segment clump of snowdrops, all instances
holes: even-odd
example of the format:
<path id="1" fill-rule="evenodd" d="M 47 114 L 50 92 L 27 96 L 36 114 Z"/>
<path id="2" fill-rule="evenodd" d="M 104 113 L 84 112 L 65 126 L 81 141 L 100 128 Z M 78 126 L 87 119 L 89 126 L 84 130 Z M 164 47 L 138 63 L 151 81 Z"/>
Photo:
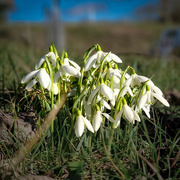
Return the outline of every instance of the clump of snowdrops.
<path id="1" fill-rule="evenodd" d="M 141 114 L 143 113 L 150 119 L 150 108 L 157 100 L 167 107 L 170 105 L 163 96 L 162 91 L 152 82 L 151 78 L 136 74 L 135 70 L 129 66 L 124 70 L 120 69 L 122 61 L 118 56 L 110 52 L 104 52 L 98 44 L 93 46 L 87 50 L 83 58 L 83 66 L 81 67 L 76 63 L 69 59 L 67 52 L 63 51 L 59 57 L 59 55 L 53 43 L 52 43 L 49 49 L 49 52 L 40 59 L 35 66 L 35 70 L 26 75 L 21 81 L 21 83 L 27 83 L 26 89 L 30 92 L 33 88 L 41 92 L 41 101 L 42 111 L 46 113 L 47 111 L 47 104 L 50 104 L 50 108 L 54 107 L 56 101 L 60 101 L 61 92 L 67 93 L 67 99 L 66 103 L 68 104 L 71 120 L 67 122 L 70 127 L 70 133 L 75 133 L 76 137 L 81 137 L 86 132 L 97 133 L 98 130 L 108 125 L 113 129 L 120 128 L 121 120 L 124 119 L 133 124 L 137 121 L 141 122 Z"/>

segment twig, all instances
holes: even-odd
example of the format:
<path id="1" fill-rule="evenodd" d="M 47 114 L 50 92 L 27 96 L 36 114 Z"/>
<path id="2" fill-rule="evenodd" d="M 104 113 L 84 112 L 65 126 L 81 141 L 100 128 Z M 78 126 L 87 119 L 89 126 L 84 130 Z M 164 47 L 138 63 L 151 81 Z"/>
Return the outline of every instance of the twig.
<path id="1" fill-rule="evenodd" d="M 175 166 L 179 159 L 180 155 L 180 150 L 175 157 L 171 165 L 171 169 L 172 168 Z"/>

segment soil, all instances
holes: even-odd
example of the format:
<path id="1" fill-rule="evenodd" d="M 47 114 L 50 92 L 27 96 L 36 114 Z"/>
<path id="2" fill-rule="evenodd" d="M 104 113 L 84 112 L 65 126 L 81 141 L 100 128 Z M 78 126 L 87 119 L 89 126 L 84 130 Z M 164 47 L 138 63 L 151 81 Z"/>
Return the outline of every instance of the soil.
<path id="1" fill-rule="evenodd" d="M 10 147 L 15 141 L 16 140 L 20 141 L 21 143 L 25 143 L 27 140 L 33 136 L 35 129 L 35 120 L 34 122 L 35 117 L 35 113 L 33 112 L 22 112 L 17 115 L 17 117 L 16 119 L 13 115 L 4 113 L 0 108 L 0 142 L 2 142 L 8 147 Z"/>

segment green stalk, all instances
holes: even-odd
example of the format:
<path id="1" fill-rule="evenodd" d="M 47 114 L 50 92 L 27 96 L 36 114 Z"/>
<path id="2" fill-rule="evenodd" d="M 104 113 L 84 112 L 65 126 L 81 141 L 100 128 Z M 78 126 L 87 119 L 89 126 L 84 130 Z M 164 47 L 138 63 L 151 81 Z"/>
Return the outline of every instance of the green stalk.
<path id="1" fill-rule="evenodd" d="M 84 63 L 86 63 L 86 61 L 88 58 L 91 52 L 96 49 L 97 45 L 93 45 L 92 47 L 87 50 L 83 58 L 84 59 Z"/>
<path id="2" fill-rule="evenodd" d="M 51 82 L 51 87 L 52 85 L 51 92 L 51 109 L 53 109 L 54 103 L 54 94 L 53 79 L 53 72 L 52 67 L 47 57 L 45 57 L 46 63 L 47 63 L 50 74 Z M 53 134 L 54 130 L 54 123 L 52 123 L 51 126 L 51 134 Z"/>
<path id="3" fill-rule="evenodd" d="M 111 148 L 113 140 L 114 132 L 114 128 L 112 127 L 110 132 L 110 136 L 108 146 L 108 153 L 111 154 Z"/>
<path id="4" fill-rule="evenodd" d="M 46 115 L 45 110 L 45 104 L 44 95 L 44 91 L 42 85 L 40 85 L 41 95 L 41 99 L 42 109 L 41 114 L 44 119 Z"/>
<path id="5" fill-rule="evenodd" d="M 99 86 L 99 80 L 102 76 L 102 70 L 104 65 L 106 61 L 106 57 L 111 53 L 109 52 L 103 59 L 101 63 L 100 68 L 99 74 L 97 80 L 97 86 Z"/>
<path id="6" fill-rule="evenodd" d="M 89 134 L 88 147 L 90 148 L 92 144 L 92 133 Z"/>

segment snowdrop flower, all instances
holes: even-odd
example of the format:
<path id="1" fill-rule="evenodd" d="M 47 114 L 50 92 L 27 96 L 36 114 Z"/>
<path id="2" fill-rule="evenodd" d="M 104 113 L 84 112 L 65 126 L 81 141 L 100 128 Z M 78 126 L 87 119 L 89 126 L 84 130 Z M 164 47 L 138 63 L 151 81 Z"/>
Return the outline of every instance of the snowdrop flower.
<path id="1" fill-rule="evenodd" d="M 141 96 L 139 101 L 138 104 L 138 108 L 140 109 L 144 107 L 145 105 L 149 104 L 153 104 L 155 100 L 156 99 L 160 101 L 161 103 L 168 107 L 170 106 L 166 99 L 161 95 L 157 93 L 155 93 L 150 89 L 149 85 L 146 85 L 146 89 L 147 91 Z"/>
<path id="2" fill-rule="evenodd" d="M 56 64 L 56 58 L 54 52 L 49 52 L 49 53 L 42 57 L 35 66 L 35 69 L 39 69 L 40 66 L 44 63 L 45 59 L 45 57 L 47 57 L 51 63 L 53 67 L 54 66 L 55 68 Z"/>
<path id="3" fill-rule="evenodd" d="M 125 118 L 130 122 L 134 124 L 135 120 L 139 122 L 141 121 L 139 116 L 136 111 L 135 111 L 130 107 L 128 106 L 126 101 L 123 97 L 123 106 L 121 110 L 117 115 L 118 118 L 116 118 L 115 125 L 115 127 L 118 126 L 120 120 L 122 115 L 124 115 Z"/>
<path id="4" fill-rule="evenodd" d="M 101 84 L 92 91 L 88 99 L 87 103 L 90 104 L 93 100 L 94 98 L 97 94 L 101 96 L 98 97 L 100 97 L 98 101 L 100 101 L 100 98 L 101 100 L 103 96 L 104 97 L 111 101 L 112 105 L 114 105 L 115 101 L 114 93 L 113 92 L 111 88 L 104 84 L 102 78 L 101 79 Z"/>
<path id="5" fill-rule="evenodd" d="M 57 95 L 59 91 L 58 84 L 59 77 L 59 73 L 57 72 L 55 73 L 53 73 L 53 91 L 54 95 Z M 52 84 L 50 81 L 48 88 L 47 89 L 52 92 Z"/>
<path id="6" fill-rule="evenodd" d="M 118 68 L 116 63 L 114 66 L 114 70 L 111 66 L 111 64 L 109 61 L 107 64 L 108 67 L 107 71 L 104 72 L 102 76 L 104 78 L 105 77 L 107 79 L 111 80 L 111 76 L 113 76 L 113 81 L 114 87 L 118 87 L 119 88 L 120 81 L 121 77 L 121 72 Z"/>
<path id="7" fill-rule="evenodd" d="M 68 60 L 67 52 L 65 56 L 66 56 L 64 59 L 64 65 L 70 65 L 77 69 L 79 72 L 81 70 L 80 66 L 76 63 L 73 61 L 69 59 Z"/>
<path id="8" fill-rule="evenodd" d="M 125 85 L 133 87 L 137 85 L 138 86 L 140 86 L 141 82 L 139 79 L 137 74 L 135 73 L 131 75 L 126 81 L 124 85 Z"/>
<path id="9" fill-rule="evenodd" d="M 139 122 L 141 121 L 139 116 L 136 111 L 135 111 L 126 104 L 124 104 L 121 111 L 119 111 L 115 119 L 113 119 L 110 115 L 106 113 L 102 113 L 102 115 L 106 117 L 110 122 L 114 123 L 114 128 L 117 128 L 119 126 L 122 115 L 124 115 L 126 119 L 130 122 L 134 124 L 135 120 Z"/>
<path id="10" fill-rule="evenodd" d="M 92 122 L 93 127 L 95 132 L 97 132 L 99 129 L 103 119 L 102 118 L 101 112 L 99 108 L 98 109 L 94 115 Z"/>
<path id="11" fill-rule="evenodd" d="M 162 96 L 163 94 L 161 90 L 156 86 L 155 85 L 150 79 L 144 76 L 138 75 L 138 79 L 142 82 L 145 83 L 143 82 L 147 82 L 147 84 L 153 92 L 154 92 Z"/>
<path id="12" fill-rule="evenodd" d="M 60 61 L 60 65 L 61 65 L 59 70 L 60 76 L 61 76 L 63 80 L 70 81 L 70 76 L 75 76 L 73 77 L 81 78 L 81 74 L 80 69 L 81 69 L 78 64 L 68 59 L 68 56 L 66 52 L 65 51 L 65 55 L 64 62 Z"/>
<path id="13" fill-rule="evenodd" d="M 92 132 L 93 134 L 94 132 L 94 130 L 89 120 L 88 120 L 84 117 L 82 116 L 81 111 L 77 109 L 77 113 L 78 115 L 74 126 L 75 130 L 75 133 L 77 137 L 81 137 L 84 131 L 84 127 L 86 126 L 88 130 Z"/>
<path id="14" fill-rule="evenodd" d="M 117 63 L 122 63 L 122 60 L 116 55 L 110 52 L 109 54 L 107 52 L 103 52 L 98 44 L 97 48 L 97 52 L 93 55 L 87 59 L 85 66 L 84 71 L 87 71 L 93 67 L 95 68 L 99 66 L 99 65 L 107 54 L 109 55 L 106 58 L 106 61 L 110 62 L 112 60 Z M 96 63 L 98 64 L 96 67 Z"/>
<path id="15" fill-rule="evenodd" d="M 31 88 L 39 81 L 43 88 L 47 89 L 48 88 L 50 83 L 51 83 L 51 80 L 49 74 L 47 73 L 45 68 L 42 68 L 38 70 L 35 70 L 26 75 L 21 81 L 21 83 L 25 83 L 29 81 L 30 79 L 34 78 L 33 80 L 29 82 L 29 83 L 26 87 L 26 89 L 30 89 Z"/>
<path id="16" fill-rule="evenodd" d="M 60 66 L 59 72 L 61 77 L 64 79 L 68 80 L 70 76 L 73 76 L 79 78 L 81 77 L 81 75 L 80 71 L 72 66 L 68 65 L 64 65 Z"/>

